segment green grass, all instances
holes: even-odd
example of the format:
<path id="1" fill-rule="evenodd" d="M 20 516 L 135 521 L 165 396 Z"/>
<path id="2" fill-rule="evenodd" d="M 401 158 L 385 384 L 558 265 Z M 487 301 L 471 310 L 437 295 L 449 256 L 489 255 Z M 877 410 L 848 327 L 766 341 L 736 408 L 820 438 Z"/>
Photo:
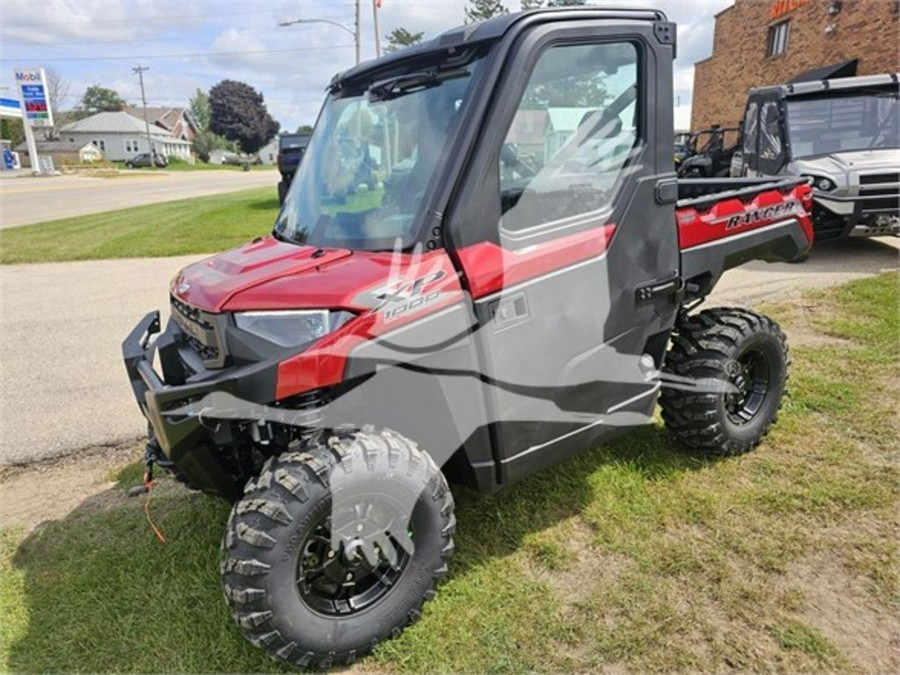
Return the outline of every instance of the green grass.
<path id="1" fill-rule="evenodd" d="M 893 646 L 878 642 L 871 622 L 895 622 L 900 601 L 900 556 L 896 534 L 900 489 L 897 448 L 898 326 L 898 277 L 892 273 L 807 297 L 811 319 L 802 319 L 795 303 L 767 308 L 791 334 L 814 331 L 820 340 L 794 345 L 790 393 L 778 423 L 764 445 L 746 457 L 717 461 L 693 457 L 671 444 L 659 426 L 648 427 L 490 496 L 457 488 L 457 549 L 448 578 L 418 624 L 382 646 L 360 667 L 383 672 L 471 672 L 594 671 L 602 668 L 662 671 L 729 670 L 766 671 L 879 670 L 864 659 L 888 657 Z M 212 498 L 187 493 L 165 480 L 151 507 L 168 540 L 163 546 L 153 538 L 144 519 L 141 500 L 127 500 L 117 487 L 102 507 L 85 505 L 65 519 L 28 532 L 5 531 L 0 539 L 0 669 L 12 671 L 277 671 L 283 669 L 248 644 L 233 625 L 218 590 L 218 544 L 229 507 Z M 125 488 L 138 480 L 139 468 L 134 464 L 118 475 Z M 844 635 L 874 641 L 858 653 Z M 830 585 L 838 589 L 833 599 L 821 593 Z"/>
<path id="2" fill-rule="evenodd" d="M 273 186 L 219 195 L 181 200 L 0 230 L 0 264 L 137 257 L 168 256 L 199 253 L 212 253 L 245 243 L 255 237 L 270 232 L 279 208 L 274 181 Z"/>

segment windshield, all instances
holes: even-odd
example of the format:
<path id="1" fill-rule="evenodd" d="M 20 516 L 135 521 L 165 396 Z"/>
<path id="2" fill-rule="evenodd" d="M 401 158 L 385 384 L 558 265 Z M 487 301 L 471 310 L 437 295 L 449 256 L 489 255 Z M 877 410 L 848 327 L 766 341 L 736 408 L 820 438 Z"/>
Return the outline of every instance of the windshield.
<path id="1" fill-rule="evenodd" d="M 880 92 L 875 91 L 828 98 L 816 98 L 789 100 L 787 104 L 787 123 L 793 157 L 797 159 L 841 152 L 900 147 L 900 119 L 898 115 L 898 91 Z"/>
<path id="2" fill-rule="evenodd" d="M 275 225 L 275 234 L 291 241 L 322 247 L 361 250 L 394 250 L 399 239 L 402 248 L 408 248 L 416 242 L 418 216 L 423 207 L 425 193 L 452 138 L 456 123 L 468 98 L 481 59 L 474 59 L 463 67 L 441 70 L 434 63 L 425 69 L 410 70 L 372 84 L 367 91 L 354 92 L 350 95 L 332 94 L 326 101 L 310 143 Z"/>

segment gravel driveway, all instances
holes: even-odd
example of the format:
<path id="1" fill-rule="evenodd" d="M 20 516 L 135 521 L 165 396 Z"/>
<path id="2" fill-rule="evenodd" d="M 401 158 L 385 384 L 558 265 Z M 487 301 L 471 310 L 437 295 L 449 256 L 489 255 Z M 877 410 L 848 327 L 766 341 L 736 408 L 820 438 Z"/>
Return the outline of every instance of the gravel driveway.
<path id="1" fill-rule="evenodd" d="M 120 343 L 141 316 L 153 309 L 166 309 L 168 282 L 177 270 L 201 256 L 0 266 L 0 464 L 18 463 L 69 453 L 90 446 L 113 444 L 140 436 L 146 427 L 135 405 L 120 357 Z M 800 265 L 753 263 L 726 273 L 709 303 L 749 305 L 794 294 L 805 288 L 826 286 L 898 268 L 899 238 L 853 240 L 819 247 L 808 262 Z"/>

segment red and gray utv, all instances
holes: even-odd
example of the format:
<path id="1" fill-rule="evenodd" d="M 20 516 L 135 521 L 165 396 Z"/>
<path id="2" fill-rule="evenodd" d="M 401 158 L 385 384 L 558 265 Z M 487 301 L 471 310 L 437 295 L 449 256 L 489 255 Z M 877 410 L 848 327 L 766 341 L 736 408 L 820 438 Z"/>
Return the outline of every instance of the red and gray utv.
<path id="1" fill-rule="evenodd" d="M 784 335 L 772 319 L 733 307 L 695 311 L 726 270 L 751 260 L 788 261 L 804 256 L 812 244 L 810 188 L 802 178 L 677 180 L 672 166 L 674 25 L 659 11 L 585 8 L 523 12 L 464 27 L 334 76 L 309 146 L 270 234 L 184 269 L 172 282 L 170 320 L 162 333 L 158 311 L 147 315 L 123 343 L 124 360 L 139 405 L 150 424 L 147 458 L 191 486 L 235 502 L 223 539 L 222 586 L 235 620 L 247 637 L 277 659 L 306 668 L 350 663 L 416 620 L 447 570 L 456 524 L 450 481 L 491 492 L 649 420 L 658 401 L 674 438 L 702 452 L 737 456 L 756 447 L 777 418 L 789 360 Z"/>

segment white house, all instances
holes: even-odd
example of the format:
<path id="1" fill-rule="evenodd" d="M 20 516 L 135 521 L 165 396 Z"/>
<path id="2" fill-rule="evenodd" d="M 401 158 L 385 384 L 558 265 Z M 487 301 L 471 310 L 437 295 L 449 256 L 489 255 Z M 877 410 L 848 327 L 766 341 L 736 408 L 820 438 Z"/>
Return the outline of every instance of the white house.
<path id="1" fill-rule="evenodd" d="M 267 165 L 273 165 L 277 162 L 277 158 L 279 150 L 279 136 L 276 135 L 269 143 L 258 150 L 258 156 L 262 164 Z"/>
<path id="2" fill-rule="evenodd" d="M 101 112 L 81 120 L 63 126 L 60 130 L 60 139 L 71 143 L 90 142 L 101 151 L 108 160 L 117 161 L 126 161 L 138 154 L 148 152 L 145 122 L 123 111 Z M 156 125 L 150 125 L 150 131 L 153 150 L 167 156 L 174 156 L 187 161 L 192 161 L 191 143 Z"/>
<path id="3" fill-rule="evenodd" d="M 50 156 L 53 160 L 54 166 L 59 167 L 69 164 L 87 164 L 100 161 L 104 158 L 99 148 L 89 142 L 83 140 L 71 142 L 66 139 L 60 139 L 51 141 L 39 140 L 35 141 L 38 156 Z M 24 142 L 15 148 L 21 158 L 27 157 L 31 167 L 28 144 Z"/>

